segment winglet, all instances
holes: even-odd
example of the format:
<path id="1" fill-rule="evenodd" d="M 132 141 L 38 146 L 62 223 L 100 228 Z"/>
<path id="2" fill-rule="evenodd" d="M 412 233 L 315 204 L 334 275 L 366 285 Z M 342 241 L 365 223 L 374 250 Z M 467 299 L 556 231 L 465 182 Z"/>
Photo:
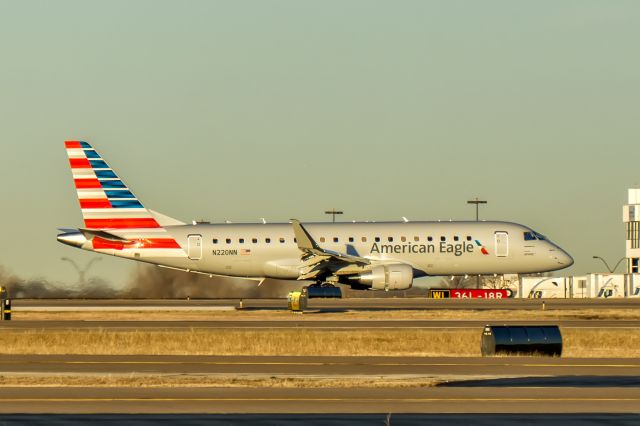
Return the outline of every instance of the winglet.
<path id="1" fill-rule="evenodd" d="M 291 219 L 293 227 L 294 233 L 297 243 L 299 249 L 305 251 L 315 250 L 319 250 L 320 248 L 303 226 L 298 219 Z"/>

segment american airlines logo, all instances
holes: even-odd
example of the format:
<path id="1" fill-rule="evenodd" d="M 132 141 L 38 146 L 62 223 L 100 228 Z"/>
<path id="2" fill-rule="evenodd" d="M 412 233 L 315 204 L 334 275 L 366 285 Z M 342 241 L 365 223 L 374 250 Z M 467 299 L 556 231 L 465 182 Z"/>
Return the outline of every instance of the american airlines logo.
<path id="1" fill-rule="evenodd" d="M 411 243 L 401 244 L 384 244 L 374 243 L 370 250 L 370 254 L 401 254 L 412 253 L 416 254 L 429 253 L 437 253 L 452 254 L 455 256 L 461 256 L 466 253 L 473 253 L 475 249 L 474 245 L 470 242 L 454 243 L 440 242 L 438 245 L 434 244 L 415 244 Z M 487 250 L 476 240 L 483 254 L 488 254 Z"/>
<path id="2" fill-rule="evenodd" d="M 476 239 L 475 241 L 478 246 L 479 247 L 480 247 L 481 252 L 483 255 L 487 255 L 489 254 L 486 248 L 482 245 L 480 241 Z"/>

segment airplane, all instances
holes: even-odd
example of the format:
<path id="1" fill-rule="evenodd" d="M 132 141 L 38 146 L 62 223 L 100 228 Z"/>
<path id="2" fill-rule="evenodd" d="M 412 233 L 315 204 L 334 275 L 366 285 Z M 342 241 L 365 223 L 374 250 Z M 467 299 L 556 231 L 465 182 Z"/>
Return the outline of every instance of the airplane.
<path id="1" fill-rule="evenodd" d="M 83 141 L 66 141 L 65 145 L 84 221 L 83 228 L 62 229 L 56 240 L 64 244 L 90 251 L 157 265 L 166 268 L 214 276 L 242 277 L 262 281 L 268 278 L 288 280 L 312 281 L 311 286 L 331 286 L 344 283 L 354 289 L 369 290 L 405 290 L 411 287 L 415 278 L 429 276 L 520 274 L 541 273 L 565 268 L 574 264 L 571 256 L 543 235 L 524 225 L 500 221 L 455 221 L 335 223 L 303 223 L 293 218 L 289 223 L 232 223 L 214 224 L 193 222 L 188 224 L 146 208 L 90 144 Z"/>

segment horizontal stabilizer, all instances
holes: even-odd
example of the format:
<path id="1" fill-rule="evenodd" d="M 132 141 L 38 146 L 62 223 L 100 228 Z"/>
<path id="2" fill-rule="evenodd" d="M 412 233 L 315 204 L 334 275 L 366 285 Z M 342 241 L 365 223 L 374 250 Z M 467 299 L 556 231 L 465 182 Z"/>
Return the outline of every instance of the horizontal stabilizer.
<path id="1" fill-rule="evenodd" d="M 57 230 L 62 232 L 63 233 L 71 233 L 76 232 L 79 230 L 76 228 L 57 228 Z"/>
<path id="2" fill-rule="evenodd" d="M 103 230 L 87 229 L 80 228 L 79 230 L 84 236 L 87 240 L 91 240 L 97 237 L 105 240 L 117 242 L 128 242 L 129 240 L 127 239 Z"/>

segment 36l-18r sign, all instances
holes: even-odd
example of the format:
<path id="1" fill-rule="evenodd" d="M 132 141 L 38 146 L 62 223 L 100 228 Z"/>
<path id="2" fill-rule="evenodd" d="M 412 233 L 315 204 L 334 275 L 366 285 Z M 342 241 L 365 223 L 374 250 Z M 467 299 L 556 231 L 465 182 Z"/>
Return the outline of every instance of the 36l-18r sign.
<path id="1" fill-rule="evenodd" d="M 509 298 L 511 291 L 507 289 L 450 289 L 450 298 L 473 298 L 496 299 Z"/>
<path id="2" fill-rule="evenodd" d="M 485 299 L 503 299 L 511 296 L 511 291 L 508 289 L 430 289 L 429 294 L 431 298 L 451 298 L 468 299 L 472 298 Z"/>

